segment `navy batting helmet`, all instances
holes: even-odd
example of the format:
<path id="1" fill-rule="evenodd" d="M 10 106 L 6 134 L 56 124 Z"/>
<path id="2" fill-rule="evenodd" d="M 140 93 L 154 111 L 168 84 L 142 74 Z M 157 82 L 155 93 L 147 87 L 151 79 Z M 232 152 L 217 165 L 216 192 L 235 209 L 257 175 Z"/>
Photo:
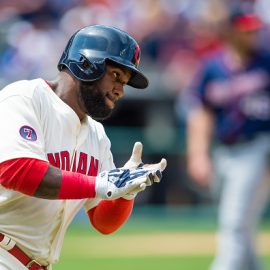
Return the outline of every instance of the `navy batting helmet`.
<path id="1" fill-rule="evenodd" d="M 62 55 L 58 64 L 58 69 L 61 71 L 64 67 L 68 68 L 73 75 L 79 80 L 84 81 L 94 81 L 100 79 L 104 74 L 106 70 L 106 61 L 112 61 L 128 69 L 132 72 L 130 80 L 127 84 L 133 87 L 143 89 L 148 86 L 148 80 L 138 69 L 140 58 L 140 48 L 136 41 L 127 33 L 116 28 L 100 25 L 92 25 L 84 28 L 76 32 L 70 39 Z"/>

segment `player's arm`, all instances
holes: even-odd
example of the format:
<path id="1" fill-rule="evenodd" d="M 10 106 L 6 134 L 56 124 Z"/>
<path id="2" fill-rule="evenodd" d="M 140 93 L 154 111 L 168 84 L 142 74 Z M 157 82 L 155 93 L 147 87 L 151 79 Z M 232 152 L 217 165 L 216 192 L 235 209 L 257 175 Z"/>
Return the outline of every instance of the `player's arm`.
<path id="1" fill-rule="evenodd" d="M 25 158 L 20 158 L 7 161 L 0 164 L 0 175 L 1 183 L 4 187 L 18 191 L 31 196 L 50 199 L 56 199 L 69 197 L 95 197 L 94 176 L 90 179 L 86 176 L 76 173 L 70 173 L 65 177 L 70 177 L 77 184 L 72 184 L 70 180 L 65 191 L 61 187 L 63 179 L 63 172 L 59 169 L 56 168 L 41 160 Z M 113 200 L 103 200 L 95 207 L 88 211 L 88 215 L 91 223 L 98 231 L 104 234 L 108 234 L 117 230 L 129 217 L 132 211 L 134 200 L 128 200 L 121 198 Z M 86 182 L 83 181 L 84 178 Z"/>
<path id="2" fill-rule="evenodd" d="M 213 122 L 214 120 L 212 114 L 209 110 L 204 107 L 198 107 L 193 111 L 189 113 L 187 127 L 187 153 L 188 169 L 189 173 L 193 179 L 197 182 L 202 185 L 206 185 L 209 179 L 211 171 L 211 164 L 209 155 L 209 151 L 212 137 L 213 129 Z"/>
<path id="3" fill-rule="evenodd" d="M 112 233 L 121 227 L 128 219 L 132 212 L 133 207 L 134 203 L 134 199 L 130 200 L 127 200 L 123 198 L 119 198 L 119 199 L 108 201 L 103 200 L 95 207 L 91 209 L 87 212 L 90 221 L 94 228 L 100 232 L 104 234 L 108 234 Z"/>
<path id="4" fill-rule="evenodd" d="M 153 164 L 149 167 L 139 166 L 131 166 L 102 172 L 97 176 L 88 176 L 78 173 L 65 171 L 52 166 L 46 161 L 30 158 L 17 158 L 0 163 L 0 184 L 6 188 L 21 192 L 27 195 L 47 199 L 73 199 L 96 198 L 110 200 L 126 196 L 126 195 L 135 197 L 137 193 L 149 186 L 153 183 L 152 179 L 156 182 L 160 181 L 161 177 L 161 172 L 166 168 L 166 160 L 162 159 L 160 163 Z M 134 158 L 132 154 L 131 160 Z"/>
<path id="5" fill-rule="evenodd" d="M 0 181 L 1 185 L 8 189 L 11 189 L 25 194 L 31 196 L 47 199 L 71 199 L 92 198 L 96 196 L 95 187 L 96 181 L 96 177 L 87 176 L 74 172 L 67 172 L 52 166 L 48 162 L 31 158 L 17 158 L 0 163 Z"/>

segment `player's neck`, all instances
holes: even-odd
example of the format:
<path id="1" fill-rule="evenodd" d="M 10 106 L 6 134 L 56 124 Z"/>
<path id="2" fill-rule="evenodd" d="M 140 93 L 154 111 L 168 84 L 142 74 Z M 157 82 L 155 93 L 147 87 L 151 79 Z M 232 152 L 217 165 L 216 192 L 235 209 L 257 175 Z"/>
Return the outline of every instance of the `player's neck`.
<path id="1" fill-rule="evenodd" d="M 85 117 L 87 115 L 81 109 L 78 103 L 78 92 L 76 89 L 77 85 L 76 87 L 77 82 L 73 77 L 66 73 L 62 72 L 61 72 L 57 78 L 55 80 L 47 82 L 51 88 L 59 98 L 69 106 L 77 115 L 81 122 Z"/>

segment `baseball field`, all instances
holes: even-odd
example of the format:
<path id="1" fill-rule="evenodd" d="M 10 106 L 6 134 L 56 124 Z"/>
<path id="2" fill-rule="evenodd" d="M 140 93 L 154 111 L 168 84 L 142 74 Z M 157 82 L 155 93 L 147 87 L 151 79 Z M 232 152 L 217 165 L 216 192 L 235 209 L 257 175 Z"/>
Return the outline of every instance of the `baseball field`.
<path id="1" fill-rule="evenodd" d="M 125 225 L 117 232 L 111 235 L 102 235 L 96 232 L 86 224 L 86 221 L 77 223 L 71 226 L 67 233 L 61 255 L 60 262 L 54 266 L 54 270 L 93 270 L 139 270 L 177 270 L 181 269 L 188 270 L 207 270 L 212 260 L 215 250 L 215 230 L 216 226 L 215 222 L 211 217 L 204 215 L 195 216 L 194 213 L 188 215 L 181 213 L 177 216 L 159 211 L 156 212 L 148 209 L 143 213 L 135 213 Z M 265 220 L 258 233 L 258 248 L 261 259 L 266 269 L 270 269 L 270 232 L 268 228 L 269 222 Z"/>

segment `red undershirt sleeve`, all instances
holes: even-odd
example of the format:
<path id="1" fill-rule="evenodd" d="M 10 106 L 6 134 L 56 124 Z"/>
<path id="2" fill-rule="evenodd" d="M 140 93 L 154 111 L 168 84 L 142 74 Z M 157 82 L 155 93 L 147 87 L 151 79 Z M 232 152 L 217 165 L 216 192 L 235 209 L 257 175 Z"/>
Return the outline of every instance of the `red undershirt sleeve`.
<path id="1" fill-rule="evenodd" d="M 121 198 L 109 201 L 104 200 L 100 202 L 96 207 L 89 210 L 88 213 L 89 219 L 94 228 L 100 232 L 104 234 L 109 234 L 115 231 L 123 225 L 127 221 L 131 214 L 134 204 L 134 200 L 128 200 Z"/>
<path id="2" fill-rule="evenodd" d="M 0 163 L 0 184 L 6 188 L 21 192 L 28 195 L 32 196 L 35 192 L 37 188 L 42 180 L 49 166 L 48 162 L 36 159 L 30 158 L 19 158 L 10 160 Z"/>

